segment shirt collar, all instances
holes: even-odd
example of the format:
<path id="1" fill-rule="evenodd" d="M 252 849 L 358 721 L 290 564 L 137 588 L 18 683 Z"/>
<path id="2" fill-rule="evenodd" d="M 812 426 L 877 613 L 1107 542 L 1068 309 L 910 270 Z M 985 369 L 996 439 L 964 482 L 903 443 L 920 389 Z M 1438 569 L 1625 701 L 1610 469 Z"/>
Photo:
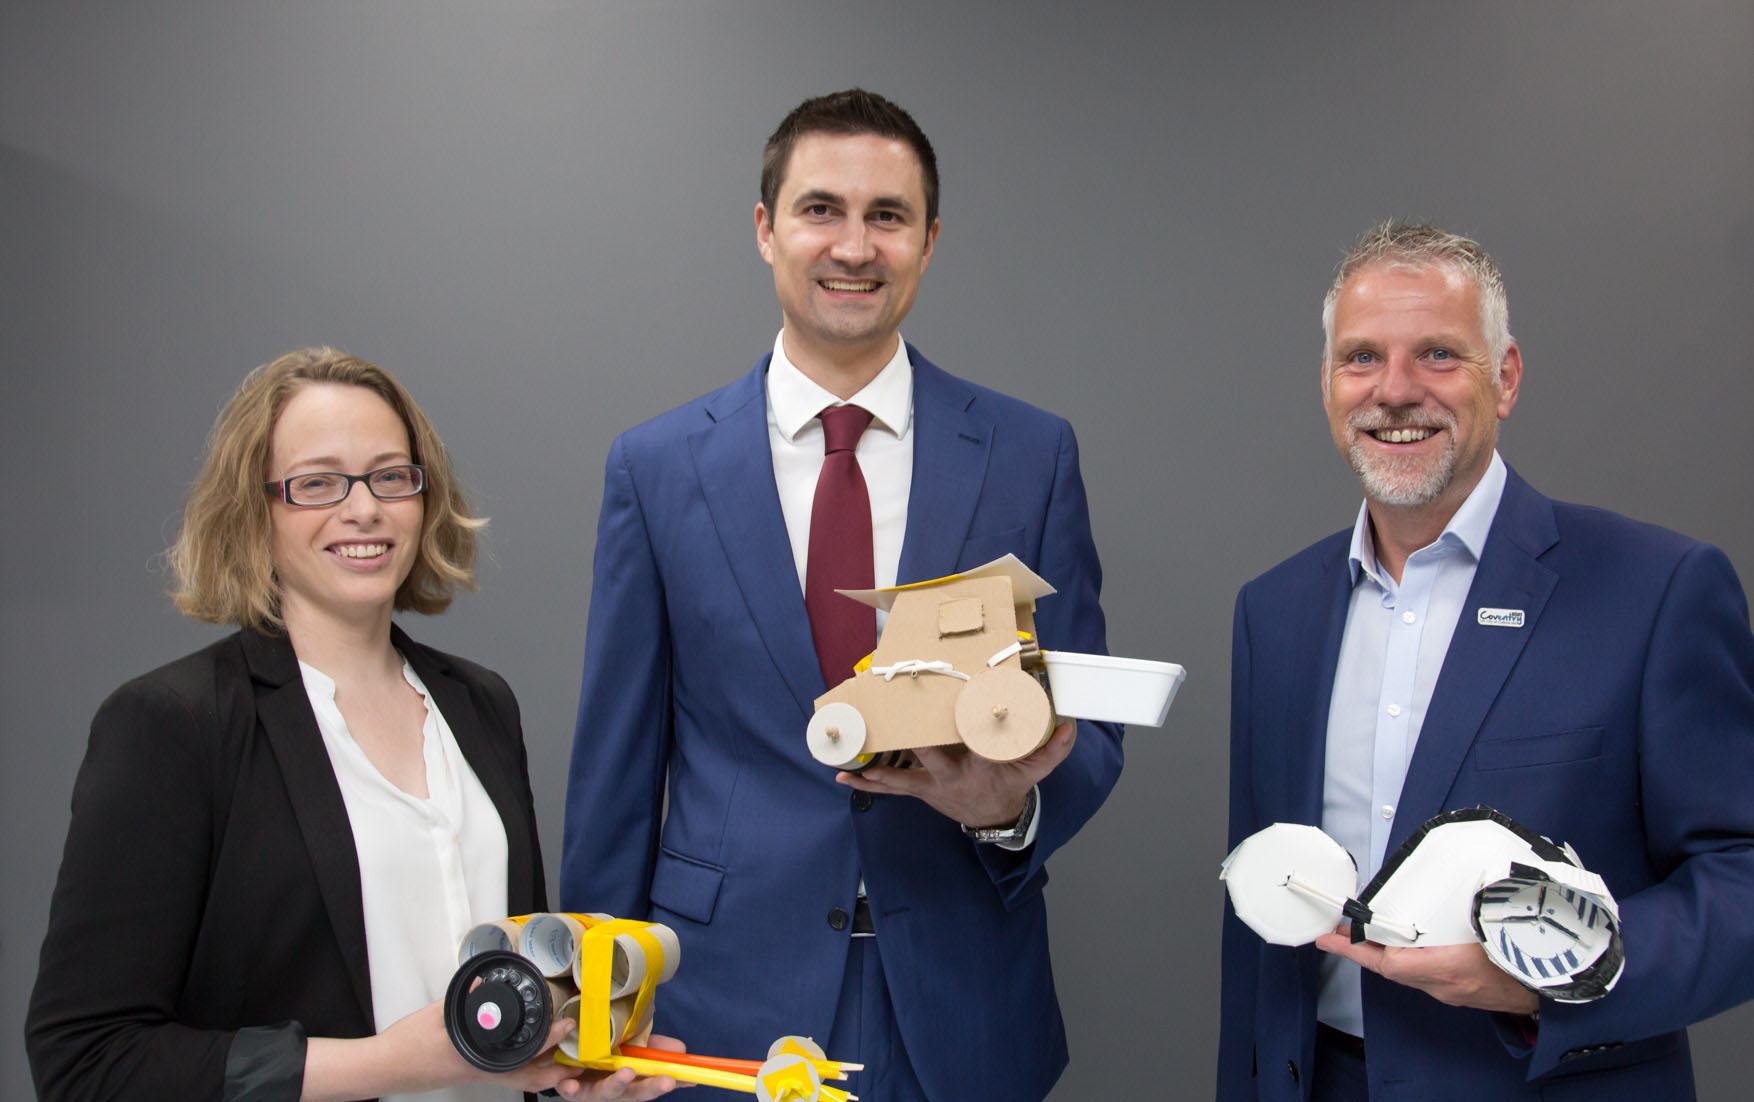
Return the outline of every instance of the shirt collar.
<path id="1" fill-rule="evenodd" d="M 1478 562 L 1502 497 L 1507 478 L 1507 468 L 1495 449 L 1487 470 L 1432 546 L 1441 544 L 1460 545 Z M 1367 502 L 1361 505 L 1354 527 L 1349 552 L 1349 566 L 1352 584 L 1356 585 L 1362 574 L 1368 574 L 1381 584 L 1381 573 L 1376 560 Z"/>
<path id="2" fill-rule="evenodd" d="M 791 441 L 828 406 L 843 404 L 857 405 L 873 414 L 873 427 L 881 427 L 899 438 L 905 438 L 911 426 L 912 370 L 904 341 L 898 338 L 896 351 L 881 371 L 867 385 L 845 402 L 803 374 L 785 355 L 782 329 L 776 340 L 766 379 L 767 398 L 773 422 L 787 440 Z"/>
<path id="3" fill-rule="evenodd" d="M 315 693 L 332 702 L 336 692 L 336 682 L 324 672 L 300 659 L 297 664 L 307 689 L 307 693 Z M 402 661 L 403 678 L 426 699 L 429 707 L 435 706 L 429 691 L 404 655 L 398 651 L 398 656 Z"/>

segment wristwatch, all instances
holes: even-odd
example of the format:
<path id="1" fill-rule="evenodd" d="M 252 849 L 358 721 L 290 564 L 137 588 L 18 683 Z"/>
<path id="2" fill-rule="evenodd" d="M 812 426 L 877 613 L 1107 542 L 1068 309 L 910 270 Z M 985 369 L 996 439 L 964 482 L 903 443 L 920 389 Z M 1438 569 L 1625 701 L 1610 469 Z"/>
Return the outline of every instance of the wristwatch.
<path id="1" fill-rule="evenodd" d="M 1007 827 L 972 828 L 961 824 L 962 833 L 976 842 L 983 844 L 1018 844 L 1026 838 L 1037 809 L 1037 791 L 1033 786 L 1026 795 L 1025 807 L 1015 823 Z"/>

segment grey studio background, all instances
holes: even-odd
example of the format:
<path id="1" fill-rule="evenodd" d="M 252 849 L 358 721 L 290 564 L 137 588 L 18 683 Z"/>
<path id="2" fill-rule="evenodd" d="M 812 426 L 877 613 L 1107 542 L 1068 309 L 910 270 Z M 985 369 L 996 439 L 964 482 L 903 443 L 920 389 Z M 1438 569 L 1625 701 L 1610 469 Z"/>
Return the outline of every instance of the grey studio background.
<path id="1" fill-rule="evenodd" d="M 1750 352 L 1754 343 L 1754 7 L 1746 3 L 1175 4 L 655 2 L 8 2 L 0 7 L 0 357 L 0 517 L 0 855 L 0 1097 L 31 1096 L 20 1032 L 89 716 L 111 688 L 220 634 L 174 614 L 159 564 L 216 408 L 248 369 L 295 345 L 334 342 L 398 373 L 437 423 L 492 524 L 480 590 L 413 634 L 501 669 L 519 692 L 553 884 L 604 455 L 613 434 L 744 372 L 770 345 L 780 317 L 751 229 L 761 141 L 802 97 L 858 83 L 887 92 L 915 114 L 939 149 L 944 233 L 905 335 L 946 368 L 1067 415 L 1079 429 L 1114 652 L 1183 662 L 1191 675 L 1166 729 L 1129 735 L 1127 771 L 1103 812 L 1054 860 L 1049 909 L 1073 1062 L 1054 1099 L 1209 1097 L 1216 1030 L 1231 601 L 1240 583 L 1353 518 L 1358 488 L 1330 443 L 1318 400 L 1318 300 L 1345 243 L 1381 216 L 1423 216 L 1477 235 L 1503 263 L 1528 375 L 1501 449 L 1546 494 L 1593 502 L 1718 543 L 1754 582 Z M 1703 1096 L 1744 1098 L 1754 1068 L 1747 1007 L 1693 1031 Z"/>

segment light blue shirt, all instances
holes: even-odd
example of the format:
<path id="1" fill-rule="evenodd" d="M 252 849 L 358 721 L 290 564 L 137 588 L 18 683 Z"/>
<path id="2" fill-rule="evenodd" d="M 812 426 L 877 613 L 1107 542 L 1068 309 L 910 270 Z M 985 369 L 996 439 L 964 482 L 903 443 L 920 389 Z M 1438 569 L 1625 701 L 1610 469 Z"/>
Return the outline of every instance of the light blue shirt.
<path id="1" fill-rule="evenodd" d="M 1346 848 L 1358 866 L 1360 890 L 1383 864 L 1401 789 L 1451 639 L 1459 619 L 1506 482 L 1507 467 L 1495 452 L 1485 473 L 1436 541 L 1409 556 L 1398 584 L 1377 562 L 1367 505 L 1360 508 L 1350 547 L 1351 599 L 1335 674 L 1326 735 L 1322 829 Z M 1317 1019 L 1354 1036 L 1364 1034 L 1358 965 L 1323 953 Z"/>

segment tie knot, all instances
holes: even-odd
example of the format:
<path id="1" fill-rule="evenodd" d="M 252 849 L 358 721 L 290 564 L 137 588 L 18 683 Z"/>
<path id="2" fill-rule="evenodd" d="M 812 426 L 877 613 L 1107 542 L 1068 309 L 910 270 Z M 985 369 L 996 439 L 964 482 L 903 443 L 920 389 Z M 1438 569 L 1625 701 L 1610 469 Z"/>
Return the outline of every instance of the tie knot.
<path id="1" fill-rule="evenodd" d="M 853 451 L 863 433 L 873 419 L 873 415 L 868 411 L 855 405 L 841 405 L 825 408 L 819 415 L 824 430 L 825 442 L 825 454 L 840 451 Z"/>

